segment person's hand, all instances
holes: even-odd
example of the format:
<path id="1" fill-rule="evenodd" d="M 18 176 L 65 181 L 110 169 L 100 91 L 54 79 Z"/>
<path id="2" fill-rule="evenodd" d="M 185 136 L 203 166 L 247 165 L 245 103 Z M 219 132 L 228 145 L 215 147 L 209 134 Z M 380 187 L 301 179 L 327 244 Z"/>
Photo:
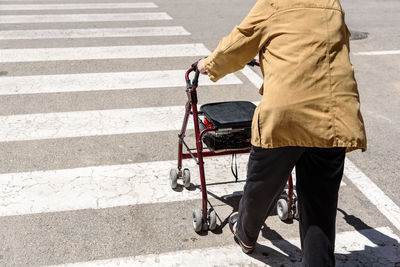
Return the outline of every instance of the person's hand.
<path id="1" fill-rule="evenodd" d="M 204 58 L 200 60 L 199 59 L 197 66 L 198 69 L 200 73 L 206 75 L 207 73 L 207 72 L 205 68 L 205 60 Z"/>

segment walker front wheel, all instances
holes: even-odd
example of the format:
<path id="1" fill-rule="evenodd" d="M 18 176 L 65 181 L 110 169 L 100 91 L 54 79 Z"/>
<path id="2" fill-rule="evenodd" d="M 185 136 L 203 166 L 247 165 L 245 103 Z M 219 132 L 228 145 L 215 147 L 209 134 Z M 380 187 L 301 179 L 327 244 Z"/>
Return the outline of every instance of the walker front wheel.
<path id="1" fill-rule="evenodd" d="M 194 210 L 193 209 L 192 217 L 192 225 L 195 232 L 200 232 L 202 229 L 202 211 L 198 209 Z"/>
<path id="2" fill-rule="evenodd" d="M 177 170 L 173 168 L 173 169 L 170 170 L 169 179 L 170 185 L 172 189 L 176 189 L 178 184 L 177 182 L 178 178 L 178 174 Z"/>

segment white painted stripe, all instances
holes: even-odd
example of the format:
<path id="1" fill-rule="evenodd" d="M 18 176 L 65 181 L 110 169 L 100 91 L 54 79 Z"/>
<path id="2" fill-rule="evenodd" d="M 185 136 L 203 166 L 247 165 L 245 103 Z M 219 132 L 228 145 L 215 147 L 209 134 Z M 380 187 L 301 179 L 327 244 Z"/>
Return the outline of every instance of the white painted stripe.
<path id="1" fill-rule="evenodd" d="M 201 263 L 201 266 L 300 266 L 301 253 L 300 250 L 300 239 L 294 239 L 269 241 L 261 238 L 251 257 L 241 252 L 239 247 L 235 245 L 211 248 L 205 248 L 189 250 L 181 250 L 167 253 L 143 255 L 133 257 L 119 258 L 69 264 L 56 265 L 66 267 L 84 267 L 107 266 L 111 267 L 116 266 L 122 267 L 135 266 L 192 266 L 196 263 Z M 400 252 L 400 238 L 387 227 L 354 231 L 344 232 L 336 234 L 336 244 L 335 249 L 337 266 L 369 266 L 373 262 L 379 263 L 380 266 L 394 266 Z"/>
<path id="2" fill-rule="evenodd" d="M 167 107 L 108 110 L 104 110 L 73 112 L 47 113 L 43 114 L 34 114 L 3 116 L 0 117 L 0 142 L 61 138 L 105 135 L 163 131 L 171 131 L 180 129 L 184 112 L 184 106 L 179 106 L 175 107 Z M 189 125 L 189 129 L 193 129 L 193 125 Z"/>
<path id="3" fill-rule="evenodd" d="M 241 71 L 249 80 L 255 87 L 259 89 L 261 87 L 263 83 L 263 79 L 248 66 L 245 66 Z"/>
<path id="4" fill-rule="evenodd" d="M 396 55 L 400 54 L 400 50 L 388 50 L 384 51 L 376 51 L 360 52 L 355 52 L 352 54 L 357 55 L 364 55 L 368 56 L 381 55 Z"/>
<path id="5" fill-rule="evenodd" d="M 346 158 L 344 174 L 365 196 L 369 201 L 374 204 L 381 213 L 386 216 L 389 221 L 400 231 L 400 209 L 380 188 L 360 170 L 347 158 Z"/>
<path id="6" fill-rule="evenodd" d="M 74 4 L 36 4 L 32 5 L 28 4 L 20 4 L 16 5 L 2 4 L 0 6 L 0 11 L 26 10 L 69 10 L 92 9 L 118 9 L 141 8 L 157 8 L 158 6 L 153 3 L 149 2 L 147 3 L 96 3 Z"/>
<path id="7" fill-rule="evenodd" d="M 24 39 L 44 39 L 67 38 L 95 38 L 118 37 L 127 37 L 162 36 L 169 36 L 190 35 L 190 33 L 180 26 L 170 26 L 168 27 L 144 27 L 122 28 L 100 28 L 78 29 L 59 29 L 37 30 L 20 30 L 0 31 L 0 40 L 15 39 L 13 40 Z"/>
<path id="8" fill-rule="evenodd" d="M 158 203 L 201 199 L 201 192 L 199 188 L 194 191 L 189 191 L 185 189 L 180 193 L 170 189 L 168 177 L 170 169 L 176 167 L 177 161 L 173 161 L 148 162 L 122 165 L 96 166 L 81 168 L 4 174 L 0 174 L 0 216 L 23 215 L 37 213 L 87 209 L 96 209 L 141 204 Z M 204 159 L 206 171 L 207 190 L 211 193 L 209 197 L 215 195 L 219 197 L 235 195 L 241 195 L 246 177 L 246 167 L 248 160 L 248 155 L 242 154 L 237 156 L 239 182 L 236 183 L 230 171 L 231 156 L 208 157 Z M 183 160 L 183 167 L 191 169 L 191 180 L 194 185 L 200 186 L 198 166 L 193 159 Z"/>
<path id="9" fill-rule="evenodd" d="M 172 107 L 159 107 L 127 109 L 86 111 L 76 112 L 68 112 L 20 115 L 0 116 L 0 142 L 61 138 L 104 135 L 137 133 L 146 132 L 171 131 L 181 129 L 184 112 L 184 106 L 174 106 Z M 193 125 L 191 121 L 187 129 L 193 129 Z"/>
<path id="10" fill-rule="evenodd" d="M 0 95 L 27 94 L 66 92 L 89 91 L 111 90 L 130 89 L 158 88 L 175 87 L 180 87 L 185 88 L 185 84 L 184 75 L 187 70 L 167 70 L 163 71 L 149 71 L 127 72 L 103 73 L 72 74 L 52 75 L 17 76 L 9 77 L 0 77 Z M 206 76 L 200 76 L 200 82 L 201 86 L 214 85 L 241 84 L 241 80 L 237 78 L 233 73 L 215 83 L 211 82 Z"/>
<path id="11" fill-rule="evenodd" d="M 0 50 L 1 55 L 0 60 L 1 63 L 8 62 L 22 62 L 45 61 L 78 60 L 114 59 L 154 58 L 167 57 L 203 56 L 204 55 L 208 55 L 210 51 L 202 44 L 173 44 L 169 45 L 150 45 L 128 46 L 117 46 L 95 47 L 82 47 L 60 48 L 46 48 L 24 49 L 4 49 Z"/>
<path id="12" fill-rule="evenodd" d="M 181 192 L 177 192 L 171 189 L 169 183 L 169 170 L 177 167 L 177 160 L 172 161 L 150 162 L 125 165 L 101 166 L 61 170 L 6 174 L 0 174 L 0 216 L 6 216 L 85 209 L 96 209 L 139 204 L 168 202 L 201 199 L 201 192 L 198 187 L 194 192 L 185 189 Z M 235 183 L 230 170 L 231 156 L 205 157 L 205 162 L 207 170 L 207 190 L 212 193 L 221 197 L 227 195 L 240 194 L 243 188 L 244 182 Z M 191 182 L 200 186 L 198 167 L 193 159 L 183 161 L 183 167 L 191 169 Z M 240 179 L 245 179 L 246 166 L 248 159 L 248 155 L 238 155 L 237 160 Z"/>
<path id="13" fill-rule="evenodd" d="M 48 15 L 4 15 L 0 16 L 0 23 L 4 24 L 7 23 L 46 23 L 69 22 L 95 22 L 126 21 L 132 21 L 155 20 L 173 20 L 167 13 L 163 12 L 148 12 L 146 13 L 116 13 L 94 14 L 77 14 Z"/>
<path id="14" fill-rule="evenodd" d="M 38 2 L 38 0 L 1 0 L 0 3 L 5 2 L 9 3 L 10 2 Z M 52 2 L 57 3 L 60 1 L 56 0 L 40 0 L 40 2 Z"/>

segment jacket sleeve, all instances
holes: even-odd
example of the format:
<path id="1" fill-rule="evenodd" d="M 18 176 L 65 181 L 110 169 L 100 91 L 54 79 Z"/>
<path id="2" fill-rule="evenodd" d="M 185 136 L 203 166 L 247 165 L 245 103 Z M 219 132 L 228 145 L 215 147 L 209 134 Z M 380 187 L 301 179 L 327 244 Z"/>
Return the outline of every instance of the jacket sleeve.
<path id="1" fill-rule="evenodd" d="M 269 0 L 258 0 L 255 5 L 240 25 L 235 27 L 229 35 L 221 39 L 217 47 L 210 56 L 207 57 L 205 61 L 205 67 L 210 79 L 215 82 L 226 75 L 241 69 L 256 56 L 263 46 L 268 38 L 267 25 L 267 20 L 273 13 L 274 9 Z"/>

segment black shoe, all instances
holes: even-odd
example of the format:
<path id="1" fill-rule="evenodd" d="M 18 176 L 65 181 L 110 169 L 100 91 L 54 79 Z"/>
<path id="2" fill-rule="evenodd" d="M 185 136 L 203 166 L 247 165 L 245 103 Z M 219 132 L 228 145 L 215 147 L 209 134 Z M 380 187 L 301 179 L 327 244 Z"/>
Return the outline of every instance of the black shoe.
<path id="1" fill-rule="evenodd" d="M 250 254 L 254 251 L 255 247 L 248 246 L 243 243 L 238 236 L 234 230 L 234 226 L 237 222 L 239 216 L 238 212 L 234 213 L 229 217 L 229 226 L 232 233 L 233 233 L 235 242 L 241 247 L 242 251 L 246 254 Z"/>

